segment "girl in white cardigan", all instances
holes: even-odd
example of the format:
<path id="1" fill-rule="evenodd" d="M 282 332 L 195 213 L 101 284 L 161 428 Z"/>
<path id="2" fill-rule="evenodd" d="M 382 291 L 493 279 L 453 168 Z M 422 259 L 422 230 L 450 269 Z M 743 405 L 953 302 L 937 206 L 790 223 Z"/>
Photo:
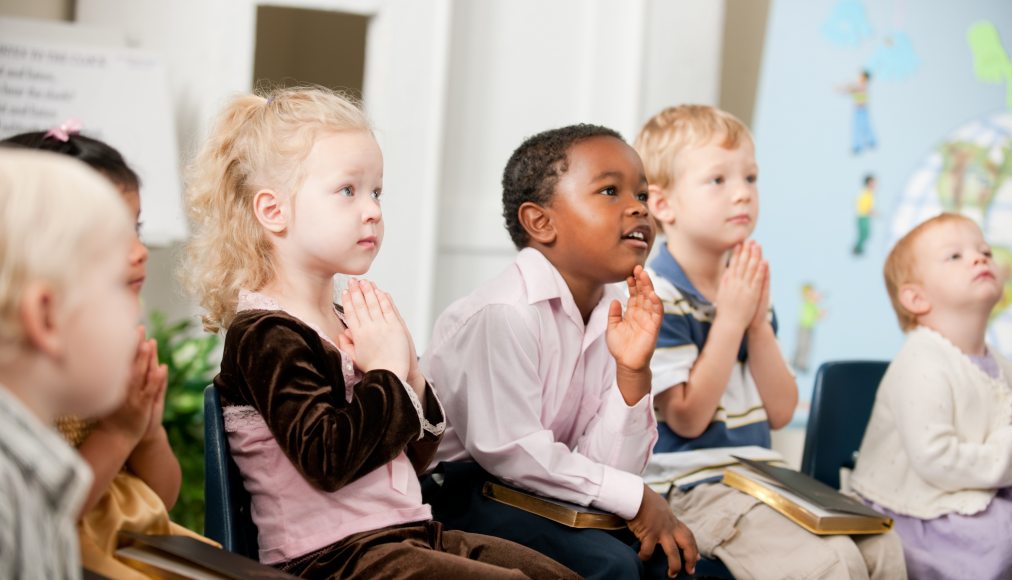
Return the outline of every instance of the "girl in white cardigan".
<path id="1" fill-rule="evenodd" d="M 854 490 L 873 505 L 893 517 L 903 545 L 910 578 L 1010 578 L 1012 570 L 1012 364 L 986 346 L 985 333 L 990 313 L 1003 294 L 1003 282 L 979 227 L 970 219 L 954 214 L 942 214 L 919 225 L 898 242 L 886 260 L 885 271 L 887 290 L 908 339 L 883 378 L 851 481 Z"/>

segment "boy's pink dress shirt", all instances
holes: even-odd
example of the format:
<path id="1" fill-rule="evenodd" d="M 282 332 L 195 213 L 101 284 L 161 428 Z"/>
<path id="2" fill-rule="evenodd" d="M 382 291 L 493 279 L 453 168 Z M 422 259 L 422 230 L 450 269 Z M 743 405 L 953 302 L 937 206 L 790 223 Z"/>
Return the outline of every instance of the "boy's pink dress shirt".
<path id="1" fill-rule="evenodd" d="M 620 286 L 610 286 L 585 325 L 565 280 L 547 258 L 535 249 L 526 248 L 506 271 L 448 308 L 438 319 L 431 343 L 422 361 L 422 370 L 440 396 L 449 426 L 433 463 L 474 459 L 487 471 L 506 482 L 551 497 L 608 511 L 631 520 L 639 511 L 644 485 L 640 474 L 646 466 L 658 433 L 649 393 L 631 407 L 626 404 L 616 384 L 616 364 L 607 347 L 605 336 L 609 304 L 615 299 L 625 300 Z"/>

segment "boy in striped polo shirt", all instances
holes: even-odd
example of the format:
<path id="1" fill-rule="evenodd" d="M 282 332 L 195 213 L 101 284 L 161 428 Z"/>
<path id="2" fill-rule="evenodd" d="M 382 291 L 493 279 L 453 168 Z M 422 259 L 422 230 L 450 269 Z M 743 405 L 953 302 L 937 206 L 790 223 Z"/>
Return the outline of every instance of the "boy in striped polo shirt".
<path id="1" fill-rule="evenodd" d="M 106 415 L 123 402 L 137 340 L 138 301 L 128 290 L 127 256 L 134 233 L 125 203 L 107 179 L 80 162 L 55 154 L 0 147 L 0 579 L 75 579 L 83 576 L 76 522 L 93 478 L 90 468 L 53 428 L 56 416 L 74 415 L 86 418 Z"/>
<path id="2" fill-rule="evenodd" d="M 688 105 L 666 109 L 647 122 L 635 144 L 647 171 L 649 210 L 666 236 L 648 270 L 664 307 L 664 316 L 651 366 L 659 436 L 646 480 L 670 486 L 669 505 L 695 531 L 700 554 L 721 559 L 736 578 L 905 578 L 901 547 L 894 533 L 868 537 L 815 536 L 752 497 L 719 483 L 723 467 L 735 463 L 732 454 L 762 460 L 781 459 L 770 448 L 770 432 L 789 424 L 798 400 L 797 385 L 776 340 L 776 320 L 769 299 L 770 270 L 758 243 L 750 239 L 758 216 L 757 167 L 749 129 L 731 115 L 708 106 Z"/>

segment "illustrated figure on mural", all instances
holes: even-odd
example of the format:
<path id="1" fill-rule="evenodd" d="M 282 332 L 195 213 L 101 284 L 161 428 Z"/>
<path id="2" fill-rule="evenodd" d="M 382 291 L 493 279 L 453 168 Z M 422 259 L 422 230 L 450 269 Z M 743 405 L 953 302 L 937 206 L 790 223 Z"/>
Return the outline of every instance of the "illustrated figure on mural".
<path id="1" fill-rule="evenodd" d="M 873 29 L 869 20 L 866 8 L 861 0 L 838 0 L 832 8 L 828 17 L 821 28 L 823 34 L 829 41 L 838 46 L 845 47 L 856 47 L 873 36 Z"/>
<path id="2" fill-rule="evenodd" d="M 792 358 L 792 365 L 796 372 L 807 373 L 810 367 L 811 350 L 815 326 L 826 315 L 826 310 L 820 307 L 823 297 L 811 282 L 806 282 L 801 287 L 801 302 L 794 354 Z"/>
<path id="3" fill-rule="evenodd" d="M 1006 106 L 1012 110 L 1012 59 L 1009 59 L 1000 39 L 998 31 L 994 24 L 988 21 L 980 21 L 970 27 L 967 34 L 967 40 L 973 56 L 974 72 L 977 79 L 985 83 L 1000 84 L 1006 84 Z"/>
<path id="4" fill-rule="evenodd" d="M 856 155 L 866 150 L 874 149 L 876 145 L 876 139 L 872 128 L 868 109 L 869 97 L 869 84 L 872 77 L 870 70 L 862 70 L 854 83 L 844 86 L 840 90 L 850 96 L 853 107 L 852 134 L 852 152 Z"/>
<path id="5" fill-rule="evenodd" d="M 867 63 L 866 68 L 877 80 L 901 80 L 912 76 L 918 69 L 920 60 L 914 48 L 912 40 L 906 32 L 894 31 L 877 41 L 877 48 Z"/>
<path id="6" fill-rule="evenodd" d="M 874 215 L 874 211 L 876 180 L 873 174 L 867 174 L 863 180 L 864 186 L 860 193 L 858 194 L 856 202 L 856 210 L 857 238 L 852 251 L 855 256 L 860 256 L 864 254 L 866 244 L 871 234 L 871 225 Z"/>

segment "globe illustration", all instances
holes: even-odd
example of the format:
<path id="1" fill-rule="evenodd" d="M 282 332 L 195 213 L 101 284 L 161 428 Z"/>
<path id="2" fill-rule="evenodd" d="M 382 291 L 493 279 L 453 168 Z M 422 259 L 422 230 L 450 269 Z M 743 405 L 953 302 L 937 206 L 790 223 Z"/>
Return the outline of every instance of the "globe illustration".
<path id="1" fill-rule="evenodd" d="M 1012 147 L 1012 112 L 1002 112 L 964 124 L 950 134 L 932 150 L 907 181 L 892 217 L 889 234 L 890 245 L 919 223 L 943 211 L 961 213 L 977 222 L 991 245 L 1000 276 L 1005 280 L 1003 297 L 992 312 L 987 339 L 992 346 L 1007 358 L 1012 357 L 1012 275 Z"/>

